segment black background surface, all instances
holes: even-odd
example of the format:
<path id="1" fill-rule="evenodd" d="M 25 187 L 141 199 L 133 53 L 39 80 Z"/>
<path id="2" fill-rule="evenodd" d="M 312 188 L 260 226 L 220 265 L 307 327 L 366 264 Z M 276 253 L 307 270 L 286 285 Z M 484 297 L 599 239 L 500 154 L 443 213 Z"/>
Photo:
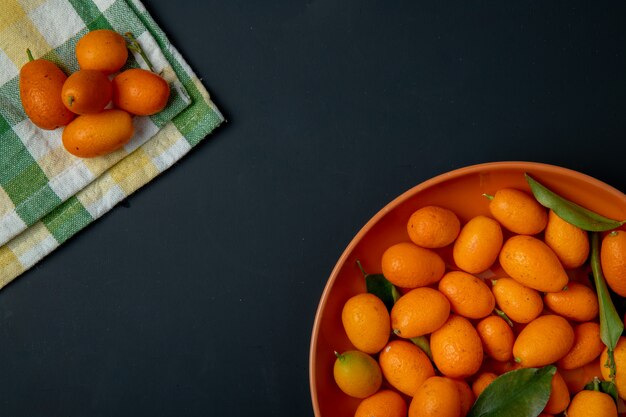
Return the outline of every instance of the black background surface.
<path id="1" fill-rule="evenodd" d="M 606 3 L 582 1 L 440 2 L 346 0 L 202 1 L 145 0 L 146 7 L 202 79 L 229 121 L 167 172 L 56 250 L 38 265 L 0 292 L 0 416 L 312 416 L 308 379 L 308 349 L 315 310 L 327 278 L 344 248 L 365 222 L 394 197 L 426 179 L 455 168 L 488 161 L 521 160 L 544 162 L 576 169 L 625 191 L 624 150 L 626 91 L 626 7 L 624 2 Z"/>

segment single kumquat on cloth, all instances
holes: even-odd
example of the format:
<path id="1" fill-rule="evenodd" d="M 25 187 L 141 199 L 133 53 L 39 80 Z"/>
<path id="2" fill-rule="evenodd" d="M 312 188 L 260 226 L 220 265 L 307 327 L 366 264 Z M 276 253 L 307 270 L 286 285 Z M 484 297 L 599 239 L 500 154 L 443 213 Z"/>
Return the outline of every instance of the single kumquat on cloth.
<path id="1" fill-rule="evenodd" d="M 355 374 L 368 368 L 364 381 L 370 390 L 356 410 L 355 416 L 382 417 L 398 416 L 503 417 L 513 408 L 522 417 L 561 415 L 566 411 L 568 416 L 617 416 L 617 407 L 626 397 L 626 337 L 621 337 L 623 324 L 610 297 L 609 288 L 619 295 L 624 292 L 626 277 L 626 232 L 620 229 L 624 223 L 603 217 L 558 196 L 531 177 L 525 176 L 532 193 L 510 188 L 498 190 L 488 203 L 488 214 L 473 216 L 463 225 L 451 207 L 423 206 L 406 219 L 407 240 L 389 244 L 378 263 L 386 284 L 346 300 L 342 317 L 345 332 L 354 346 L 367 360 L 353 364 Z M 374 369 L 382 371 L 382 382 L 377 390 L 378 381 L 373 379 Z M 338 375 L 336 382 L 345 392 L 345 376 Z M 600 247 L 600 231 L 605 231 Z"/>
<path id="2" fill-rule="evenodd" d="M 70 75 L 63 85 L 62 92 L 61 91 L 63 104 L 72 112 L 80 115 L 97 113 L 103 110 L 111 100 L 112 96 L 112 85 L 110 80 L 103 72 L 96 70 L 79 70 Z"/>
<path id="3" fill-rule="evenodd" d="M 116 32 L 106 29 L 99 29 L 89 32 L 78 41 L 76 45 L 76 56 L 81 69 L 88 70 L 95 70 L 100 71 L 108 75 L 119 71 L 126 62 L 128 57 L 128 51 L 126 41 L 123 36 Z"/>
<path id="4" fill-rule="evenodd" d="M 77 157 L 90 158 L 105 155 L 121 148 L 131 140 L 134 132 L 132 117 L 156 115 L 166 107 L 170 94 L 170 87 L 166 80 L 154 72 L 139 68 L 128 69 L 116 75 L 111 82 L 109 77 L 120 71 L 127 62 L 129 49 L 138 52 L 152 70 L 152 65 L 136 40 L 131 33 L 127 33 L 128 41 L 120 34 L 107 28 L 87 32 L 76 44 L 75 53 L 80 69 L 69 76 L 53 63 L 44 59 L 34 60 L 29 50 L 30 61 L 20 70 L 20 97 L 26 114 L 39 128 L 52 130 L 63 126 L 62 141 L 67 151 Z M 106 108 L 112 103 L 113 108 Z"/>
<path id="5" fill-rule="evenodd" d="M 64 104 L 62 98 L 62 90 L 67 77 L 63 71 L 52 62 L 44 59 L 34 59 L 30 50 L 26 50 L 30 60 L 20 69 L 19 84 L 20 98 L 26 114 L 36 126 L 42 129 L 51 130 L 67 125 L 76 116 Z"/>

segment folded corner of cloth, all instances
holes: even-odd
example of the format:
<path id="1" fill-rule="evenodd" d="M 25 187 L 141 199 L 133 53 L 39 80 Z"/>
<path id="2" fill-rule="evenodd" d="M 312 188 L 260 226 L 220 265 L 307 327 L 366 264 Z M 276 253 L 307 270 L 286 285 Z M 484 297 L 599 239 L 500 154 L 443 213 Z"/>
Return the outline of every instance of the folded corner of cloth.
<path id="1" fill-rule="evenodd" d="M 0 20 L 0 289 L 12 281 L 72 236 L 175 163 L 225 120 L 213 102 L 203 84 L 139 0 L 9 0 L 4 2 L 2 14 L 7 17 Z M 39 129 L 26 116 L 19 96 L 19 70 L 27 61 L 26 48 L 30 49 L 36 56 L 51 60 L 69 74 L 79 68 L 74 52 L 77 41 L 88 32 L 96 29 L 110 29 L 123 34 L 130 32 L 136 38 L 155 71 L 161 74 L 170 84 L 171 93 L 165 110 L 152 116 L 135 117 L 133 121 L 134 133 L 132 140 L 123 148 L 105 156 L 86 159 L 74 157 L 64 150 L 61 140 L 61 128 L 50 131 Z M 139 53 L 133 52 L 123 68 L 147 67 L 147 63 Z"/>

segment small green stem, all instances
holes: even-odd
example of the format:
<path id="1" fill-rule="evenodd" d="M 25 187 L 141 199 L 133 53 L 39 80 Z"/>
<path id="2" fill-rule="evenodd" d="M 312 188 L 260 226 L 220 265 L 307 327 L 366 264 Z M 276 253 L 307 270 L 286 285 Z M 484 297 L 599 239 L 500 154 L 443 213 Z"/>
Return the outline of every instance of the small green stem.
<path id="1" fill-rule="evenodd" d="M 27 48 L 26 50 L 28 57 L 29 61 L 31 61 L 31 62 L 35 60 L 30 49 Z"/>
<path id="2" fill-rule="evenodd" d="M 489 200 L 493 200 L 494 196 L 489 194 L 483 193 L 482 196 L 485 197 Z"/>
<path id="3" fill-rule="evenodd" d="M 361 261 L 357 259 L 356 262 L 364 278 L 366 278 L 368 274 L 365 271 L 361 263 L 359 262 Z"/>
<path id="4" fill-rule="evenodd" d="M 71 107 L 74 101 L 74 97 L 70 95 L 68 98 L 68 105 Z"/>
<path id="5" fill-rule="evenodd" d="M 133 52 L 140 54 L 140 55 L 146 63 L 150 69 L 150 71 L 155 72 L 154 68 L 151 62 L 132 33 L 127 31 L 125 34 L 128 39 L 128 49 Z"/>
<path id="6" fill-rule="evenodd" d="M 609 369 L 609 379 L 613 382 L 615 382 L 616 370 L 616 365 L 614 353 L 614 349 L 609 347 L 607 350 L 607 360 L 604 365 L 604 367 Z"/>
<path id="7" fill-rule="evenodd" d="M 505 320 L 506 323 L 511 327 L 515 326 L 514 325 L 510 318 L 509 318 L 505 312 L 496 308 L 497 309 L 494 309 L 495 314 Z"/>
<path id="8" fill-rule="evenodd" d="M 593 382 L 593 387 L 594 391 L 600 391 L 600 379 L 599 381 L 598 377 L 594 377 Z"/>

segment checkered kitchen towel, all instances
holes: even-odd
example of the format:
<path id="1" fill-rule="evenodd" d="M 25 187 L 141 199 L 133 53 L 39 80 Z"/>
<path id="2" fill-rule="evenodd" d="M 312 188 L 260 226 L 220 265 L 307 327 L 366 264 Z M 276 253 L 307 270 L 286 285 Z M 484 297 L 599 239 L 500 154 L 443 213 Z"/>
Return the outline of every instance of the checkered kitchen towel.
<path id="1" fill-rule="evenodd" d="M 206 89 L 149 14 L 139 0 L 2 0 L 0 10 L 0 289 L 32 266 L 77 232 L 105 213 L 122 200 L 172 165 L 223 121 L 223 117 L 212 102 Z M 74 48 L 78 40 L 90 30 L 110 28 L 122 34 L 130 32 L 136 37 L 157 72 L 170 82 L 172 92 L 167 107 L 155 116 L 134 118 L 135 136 L 125 148 L 106 156 L 89 159 L 76 158 L 65 151 L 61 142 L 61 129 L 47 132 L 34 126 L 24 113 L 19 96 L 19 68 L 27 62 L 26 49 L 30 49 L 36 58 L 43 57 L 56 63 L 68 74 L 78 69 Z M 130 54 L 126 67 L 148 67 L 138 54 Z"/>

